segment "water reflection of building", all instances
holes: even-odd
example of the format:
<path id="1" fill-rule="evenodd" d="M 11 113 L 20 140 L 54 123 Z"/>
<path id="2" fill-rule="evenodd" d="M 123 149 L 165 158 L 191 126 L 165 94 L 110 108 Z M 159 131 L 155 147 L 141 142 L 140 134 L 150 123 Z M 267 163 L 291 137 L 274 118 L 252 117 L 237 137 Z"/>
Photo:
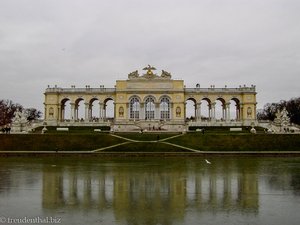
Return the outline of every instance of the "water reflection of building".
<path id="1" fill-rule="evenodd" d="M 213 173 L 204 176 L 202 175 L 195 176 L 195 177 L 189 191 L 191 193 L 193 193 L 188 196 L 188 200 L 190 207 L 194 207 L 200 211 L 238 211 L 257 212 L 259 206 L 258 198 L 259 200 L 258 191 L 258 181 L 256 175 L 243 175 L 241 176 L 237 174 L 224 174 L 221 176 L 217 173 Z"/>
<path id="2" fill-rule="evenodd" d="M 144 221 L 149 220 L 148 224 L 171 224 L 173 220 L 179 221 L 183 219 L 187 210 L 191 208 L 198 210 L 199 213 L 207 211 L 230 211 L 257 212 L 259 207 L 258 196 L 258 180 L 255 172 L 247 173 L 232 171 L 223 172 L 221 168 L 210 168 L 200 172 L 194 171 L 187 171 L 186 167 L 173 170 L 146 170 L 138 171 L 134 168 L 126 167 L 121 170 L 99 171 L 94 171 L 83 169 L 84 173 L 77 170 L 68 170 L 55 167 L 46 167 L 43 173 L 43 208 L 48 210 L 67 207 L 70 208 L 90 210 L 88 209 L 109 210 L 113 209 L 117 221 L 129 221 L 133 219 L 136 221 Z"/>
<path id="3" fill-rule="evenodd" d="M 144 221 L 150 221 L 149 224 L 157 224 L 157 222 L 164 224 L 172 224 L 172 220 L 181 221 L 184 217 L 186 205 L 186 180 L 181 172 L 176 171 L 175 173 L 171 172 L 153 173 L 149 172 L 143 173 L 125 171 L 123 170 L 114 180 L 114 193 L 113 202 L 116 219 L 121 220 L 128 220 L 129 223 L 132 217 L 140 224 Z M 155 218 L 160 218 L 160 220 L 155 223 L 150 222 Z"/>

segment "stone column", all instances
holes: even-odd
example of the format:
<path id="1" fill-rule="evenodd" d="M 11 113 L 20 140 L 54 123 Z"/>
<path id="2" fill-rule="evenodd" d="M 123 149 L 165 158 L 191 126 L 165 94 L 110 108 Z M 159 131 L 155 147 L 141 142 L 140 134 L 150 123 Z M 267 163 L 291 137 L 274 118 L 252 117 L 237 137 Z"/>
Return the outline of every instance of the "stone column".
<path id="1" fill-rule="evenodd" d="M 62 107 L 58 106 L 58 116 L 57 121 L 61 121 L 61 108 Z"/>
<path id="2" fill-rule="evenodd" d="M 78 106 L 79 105 L 75 106 L 75 121 L 78 121 L 79 117 L 78 119 Z"/>
<path id="3" fill-rule="evenodd" d="M 48 120 L 49 118 L 47 107 L 45 105 L 44 110 L 44 114 L 45 120 Z"/>
<path id="4" fill-rule="evenodd" d="M 103 105 L 103 119 L 105 122 L 106 118 L 106 106 L 108 105 L 104 104 Z"/>
<path id="5" fill-rule="evenodd" d="M 214 102 L 215 103 L 211 103 L 211 109 L 212 113 L 211 111 L 211 117 L 212 121 L 215 121 L 216 117 L 215 119 L 215 107 L 216 103 Z"/>
<path id="6" fill-rule="evenodd" d="M 170 112 L 169 110 L 170 115 L 169 119 L 172 120 L 173 119 L 173 115 L 174 105 L 173 103 L 170 103 L 169 107 L 171 108 L 169 108 Z"/>
<path id="7" fill-rule="evenodd" d="M 241 107 L 237 106 L 236 111 L 236 120 L 239 121 L 240 119 L 240 108 Z"/>
<path id="8" fill-rule="evenodd" d="M 226 121 L 228 121 L 229 123 L 230 119 L 230 102 L 228 103 L 226 103 Z"/>
<path id="9" fill-rule="evenodd" d="M 75 107 L 75 103 L 70 103 L 71 107 L 71 121 L 74 122 L 75 120 L 75 109 L 76 111 Z"/>
<path id="10" fill-rule="evenodd" d="M 244 121 L 243 110 L 243 104 L 240 104 L 239 117 L 240 121 L 244 122 L 243 119 Z"/>
<path id="11" fill-rule="evenodd" d="M 63 122 L 65 119 L 65 105 L 62 105 L 61 110 L 61 121 Z"/>
<path id="12" fill-rule="evenodd" d="M 196 106 L 196 121 L 201 121 L 201 102 L 199 103 L 197 103 Z"/>
<path id="13" fill-rule="evenodd" d="M 194 107 L 194 119 L 196 122 L 197 118 L 197 113 L 198 113 L 197 109 L 197 105 L 195 102 Z"/>
<path id="14" fill-rule="evenodd" d="M 145 120 L 145 104 L 144 103 L 140 103 L 140 108 L 139 119 L 141 120 Z"/>
<path id="15" fill-rule="evenodd" d="M 253 112 L 254 110 L 253 115 L 253 119 L 256 120 L 257 120 L 257 103 L 254 103 Z"/>
<path id="16" fill-rule="evenodd" d="M 127 115 L 126 120 L 129 120 L 130 118 L 130 104 L 128 103 L 126 103 L 126 109 L 124 109 L 124 114 L 127 109 Z"/>
<path id="17" fill-rule="evenodd" d="M 186 115 L 187 115 L 186 111 L 186 107 L 187 103 L 185 102 L 183 103 L 184 107 L 183 113 L 184 115 L 184 121 L 186 121 Z"/>
<path id="18" fill-rule="evenodd" d="M 114 108 L 113 111 L 114 109 L 113 116 L 113 121 L 117 120 L 116 119 L 116 116 L 118 112 L 117 112 L 116 108 L 117 110 L 117 105 L 114 101 L 113 104 Z"/>
<path id="19" fill-rule="evenodd" d="M 89 122 L 89 103 L 85 103 L 85 122 Z"/>
<path id="20" fill-rule="evenodd" d="M 93 114 L 92 111 L 92 105 L 89 105 L 89 114 L 88 115 L 89 121 L 92 121 Z"/>
<path id="21" fill-rule="evenodd" d="M 99 121 L 103 121 L 103 109 L 104 105 L 103 107 L 104 104 L 99 102 Z"/>
<path id="22" fill-rule="evenodd" d="M 160 118 L 160 103 L 154 103 L 155 106 L 154 119 L 159 120 Z"/>

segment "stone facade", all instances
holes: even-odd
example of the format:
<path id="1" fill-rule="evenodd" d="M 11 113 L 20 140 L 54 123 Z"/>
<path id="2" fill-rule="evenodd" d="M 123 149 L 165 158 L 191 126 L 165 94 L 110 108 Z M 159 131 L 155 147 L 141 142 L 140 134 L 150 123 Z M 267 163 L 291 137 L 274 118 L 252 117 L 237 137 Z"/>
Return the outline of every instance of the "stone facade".
<path id="1" fill-rule="evenodd" d="M 91 88 L 89 85 L 84 88 L 76 88 L 73 86 L 70 88 L 48 87 L 45 92 L 45 121 L 49 125 L 58 125 L 62 126 L 71 125 L 110 125 L 115 131 L 144 130 L 182 130 L 187 129 L 187 126 L 214 126 L 250 125 L 256 122 L 256 95 L 255 86 L 248 87 L 242 86 L 235 88 L 216 88 L 212 86 L 209 88 L 200 88 L 200 84 L 193 88 L 186 88 L 183 80 L 175 80 L 171 78 L 171 74 L 163 70 L 160 75 L 154 73 L 155 68 L 150 66 L 145 67 L 146 73 L 141 75 L 136 71 L 129 74 L 127 80 L 117 80 L 114 88 L 105 88 L 101 85 L 100 88 Z M 195 108 L 195 115 L 193 121 L 186 122 L 186 102 L 189 100 L 193 101 Z M 114 101 L 114 116 L 113 120 L 108 120 L 106 116 L 106 105 L 108 101 Z M 222 117 L 221 121 L 217 121 L 215 107 L 216 101 L 222 102 Z M 203 119 L 201 110 L 203 99 L 207 102 L 209 114 L 207 118 Z M 78 116 L 78 112 L 79 102 L 84 102 L 85 112 L 84 118 L 80 120 Z M 236 118 L 233 122 L 230 118 L 230 102 L 235 101 Z M 70 102 L 71 108 L 70 120 L 66 120 L 65 110 L 66 102 Z M 93 112 L 93 104 L 95 101 L 99 102 L 99 112 Z M 97 115 L 97 119 L 94 119 L 94 115 Z"/>

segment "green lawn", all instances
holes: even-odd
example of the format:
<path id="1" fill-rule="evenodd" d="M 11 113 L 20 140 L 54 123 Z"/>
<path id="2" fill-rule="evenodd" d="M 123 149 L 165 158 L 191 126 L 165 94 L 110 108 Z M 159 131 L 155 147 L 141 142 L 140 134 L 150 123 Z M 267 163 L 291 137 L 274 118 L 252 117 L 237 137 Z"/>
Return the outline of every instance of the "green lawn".
<path id="1" fill-rule="evenodd" d="M 156 142 L 158 143 L 131 143 L 119 146 L 105 150 L 103 151 L 106 152 L 192 152 L 187 150 L 172 146 L 162 143 Z"/>
<path id="2" fill-rule="evenodd" d="M 193 132 L 164 141 L 171 143 L 190 148 L 202 151 L 300 151 L 300 134 L 295 134 L 290 135 L 286 134 L 234 134 L 230 133 L 226 134 L 215 134 Z M 115 137 L 106 133 L 80 134 L 75 133 L 61 132 L 63 133 L 37 134 L 20 134 L 0 135 L 0 151 L 51 151 L 55 150 L 60 151 L 78 151 L 93 150 L 118 144 L 127 141 L 120 138 Z M 108 152 L 112 151 L 116 152 L 120 151 L 127 152 L 181 152 L 186 150 L 159 142 L 141 142 L 139 143 L 131 143 L 104 150 Z M 169 137 L 175 136 L 179 133 L 116 133 L 116 135 L 139 141 L 156 141 L 159 135 L 159 141 Z"/>
<path id="3" fill-rule="evenodd" d="M 168 142 L 203 151 L 269 151 L 300 151 L 300 135 L 276 134 L 277 135 L 263 134 L 258 134 L 254 135 L 250 134 L 211 134 L 191 133 L 172 139 L 168 140 Z"/>
<path id="4" fill-rule="evenodd" d="M 124 140 L 111 136 L 107 134 L 88 134 L 90 135 L 82 134 L 46 134 L 42 135 L 36 134 L 11 134 L 9 135 L 0 135 L 0 151 L 54 151 L 52 150 L 77 151 L 92 150 L 124 142 Z"/>
<path id="5" fill-rule="evenodd" d="M 129 139 L 141 141 L 156 141 L 158 139 L 160 140 L 166 138 L 174 136 L 180 134 L 178 133 L 115 133 L 116 135 L 124 137 Z"/>

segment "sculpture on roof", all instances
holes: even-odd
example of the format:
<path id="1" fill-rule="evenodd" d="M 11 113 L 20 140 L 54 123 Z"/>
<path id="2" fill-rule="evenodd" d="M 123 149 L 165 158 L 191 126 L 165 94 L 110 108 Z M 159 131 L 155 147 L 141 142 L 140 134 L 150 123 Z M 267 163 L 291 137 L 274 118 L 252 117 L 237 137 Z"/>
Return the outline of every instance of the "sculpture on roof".
<path id="1" fill-rule="evenodd" d="M 171 79 L 171 74 L 168 72 L 164 70 L 162 70 L 161 76 L 159 76 L 153 72 L 156 68 L 148 64 L 148 66 L 143 68 L 143 70 L 146 70 L 146 73 L 141 76 L 139 75 L 138 70 L 132 72 L 128 74 L 128 79 Z"/>
<path id="2" fill-rule="evenodd" d="M 162 70 L 162 72 L 161 77 L 164 78 L 171 78 L 171 73 L 168 72 L 164 70 Z"/>
<path id="3" fill-rule="evenodd" d="M 147 75 L 153 75 L 153 74 L 152 70 L 156 70 L 156 68 L 148 64 L 148 66 L 144 68 L 143 69 L 143 70 L 147 70 Z"/>
<path id="4" fill-rule="evenodd" d="M 130 79 L 134 78 L 138 78 L 139 77 L 138 70 L 137 70 L 135 71 L 134 71 L 128 74 L 128 78 Z"/>

